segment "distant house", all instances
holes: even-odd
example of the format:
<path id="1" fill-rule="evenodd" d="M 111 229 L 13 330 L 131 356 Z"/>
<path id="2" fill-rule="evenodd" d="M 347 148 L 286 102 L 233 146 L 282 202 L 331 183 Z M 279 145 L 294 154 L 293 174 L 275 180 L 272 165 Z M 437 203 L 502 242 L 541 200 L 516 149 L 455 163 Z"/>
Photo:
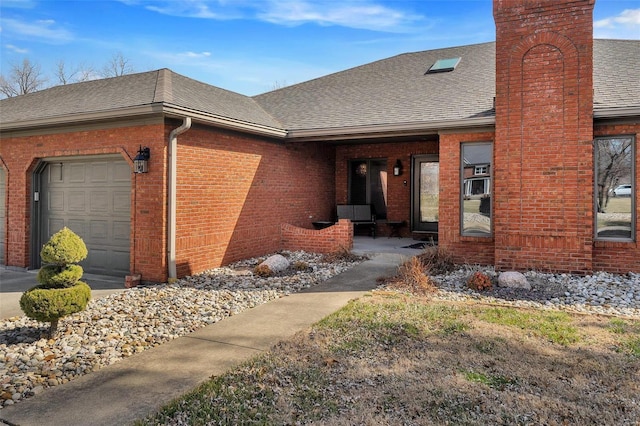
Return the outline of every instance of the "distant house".
<path id="1" fill-rule="evenodd" d="M 400 231 L 404 236 L 434 237 L 460 261 L 495 265 L 499 269 L 533 269 L 582 273 L 595 270 L 640 272 L 638 171 L 640 167 L 637 138 L 640 128 L 640 41 L 593 40 L 592 0 L 515 2 L 494 0 L 496 42 L 403 54 L 250 98 L 189 79 L 167 69 L 62 86 L 0 101 L 0 264 L 20 268 L 39 268 L 39 249 L 53 232 L 65 225 L 82 235 L 91 252 L 85 266 L 87 272 L 121 275 L 140 273 L 145 281 L 163 281 L 287 247 L 314 247 L 324 252 L 350 242 L 349 222 L 316 231 L 312 222 L 333 220 L 337 204 L 372 204 L 376 212 L 379 236 L 389 232 L 386 221 L 407 223 Z M 609 197 L 612 187 L 631 181 L 631 197 Z M 134 160 L 148 152 L 147 173 L 135 173 Z"/>

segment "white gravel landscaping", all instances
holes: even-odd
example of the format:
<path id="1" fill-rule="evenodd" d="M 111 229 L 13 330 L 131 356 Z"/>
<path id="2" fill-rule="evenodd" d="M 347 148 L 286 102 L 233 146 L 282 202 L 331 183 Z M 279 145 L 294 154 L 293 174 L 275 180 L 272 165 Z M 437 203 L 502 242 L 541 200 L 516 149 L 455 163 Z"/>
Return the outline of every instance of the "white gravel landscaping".
<path id="1" fill-rule="evenodd" d="M 182 279 L 172 284 L 134 288 L 102 298 L 92 300 L 85 311 L 64 318 L 60 321 L 57 339 L 44 339 L 49 325 L 22 316 L 0 320 L 0 407 L 11 405 L 41 392 L 50 387 L 65 383 L 78 377 L 242 311 L 315 285 L 343 272 L 357 263 L 345 261 L 326 263 L 320 255 L 298 252 L 286 252 L 291 265 L 287 273 L 268 278 L 253 275 L 252 269 L 263 259 L 251 259 Z M 481 270 L 496 278 L 498 274 L 489 267 L 466 267 L 449 274 L 432 277 L 438 286 L 436 300 L 479 300 L 484 302 L 545 309 L 564 309 L 580 312 L 640 318 L 640 274 L 630 273 L 623 275 L 601 273 L 585 276 L 531 272 L 524 273 L 533 288 L 529 290 L 496 287 L 480 293 L 466 287 L 466 279 L 474 270 Z"/>
<path id="2" fill-rule="evenodd" d="M 174 283 L 147 287 L 138 287 L 91 301 L 85 311 L 60 319 L 57 338 L 45 339 L 48 325 L 23 316 L 0 320 L 0 407 L 10 405 L 37 394 L 50 387 L 62 384 L 144 350 L 161 344 L 250 308 L 318 284 L 348 269 L 357 263 L 343 261 L 326 263 L 321 255 L 298 252 L 283 253 L 291 263 L 291 267 L 286 274 L 267 278 L 255 276 L 251 271 L 262 259 L 250 259 L 181 279 Z"/>

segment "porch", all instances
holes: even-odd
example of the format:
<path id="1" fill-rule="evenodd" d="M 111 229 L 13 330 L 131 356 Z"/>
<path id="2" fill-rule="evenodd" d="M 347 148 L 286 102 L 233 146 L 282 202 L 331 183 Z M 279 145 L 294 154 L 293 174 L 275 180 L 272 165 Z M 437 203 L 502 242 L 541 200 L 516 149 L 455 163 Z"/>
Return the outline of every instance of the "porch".
<path id="1" fill-rule="evenodd" d="M 409 258 L 419 254 L 422 252 L 422 248 L 412 248 L 411 246 L 415 247 L 424 242 L 410 238 L 398 238 L 394 237 L 390 238 L 385 237 L 373 238 L 369 236 L 361 236 L 357 235 L 353 237 L 353 244 L 352 253 L 360 255 L 370 255 L 382 253 L 400 254 Z"/>

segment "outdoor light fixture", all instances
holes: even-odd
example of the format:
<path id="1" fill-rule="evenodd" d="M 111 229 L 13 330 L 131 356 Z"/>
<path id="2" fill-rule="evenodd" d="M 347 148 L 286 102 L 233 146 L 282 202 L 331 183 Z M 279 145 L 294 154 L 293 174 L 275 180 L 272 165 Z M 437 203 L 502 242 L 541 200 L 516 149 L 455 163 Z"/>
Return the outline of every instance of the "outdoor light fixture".
<path id="1" fill-rule="evenodd" d="M 401 159 L 397 159 L 396 163 L 393 168 L 393 175 L 396 176 L 400 176 L 402 173 L 402 164 L 400 160 Z"/>
<path id="2" fill-rule="evenodd" d="M 148 173 L 148 161 L 150 157 L 150 148 L 141 146 L 134 160 L 134 173 Z"/>

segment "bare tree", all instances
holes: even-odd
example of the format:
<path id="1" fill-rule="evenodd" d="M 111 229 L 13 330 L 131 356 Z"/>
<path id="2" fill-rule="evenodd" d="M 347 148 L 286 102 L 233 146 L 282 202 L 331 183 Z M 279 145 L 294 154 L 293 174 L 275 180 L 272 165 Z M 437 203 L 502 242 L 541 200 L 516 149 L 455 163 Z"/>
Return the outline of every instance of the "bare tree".
<path id="1" fill-rule="evenodd" d="M 286 80 L 281 80 L 283 81 L 277 80 L 272 84 L 271 89 L 272 90 L 277 90 L 288 86 Z"/>
<path id="2" fill-rule="evenodd" d="M 7 97 L 11 97 L 31 93 L 42 89 L 47 80 L 42 75 L 40 66 L 31 62 L 28 58 L 24 58 L 21 64 L 14 64 L 10 65 L 9 76 L 0 75 L 0 93 Z"/>
<path id="3" fill-rule="evenodd" d="M 632 168 L 632 138 L 620 137 L 622 138 L 600 139 L 596 140 L 595 145 L 595 158 L 597 169 L 597 181 L 598 211 L 602 213 L 608 204 L 611 191 L 621 180 L 630 177 Z"/>
<path id="4" fill-rule="evenodd" d="M 68 69 L 64 60 L 59 60 L 56 65 L 55 75 L 57 79 L 58 83 L 62 85 L 90 80 L 96 78 L 96 73 L 93 67 L 82 65 L 77 66 L 70 70 Z"/>
<path id="5" fill-rule="evenodd" d="M 102 75 L 104 78 L 111 77 L 116 77 L 128 74 L 135 72 L 134 68 L 130 62 L 129 59 L 125 58 L 121 52 L 116 52 L 104 67 L 103 70 Z"/>

